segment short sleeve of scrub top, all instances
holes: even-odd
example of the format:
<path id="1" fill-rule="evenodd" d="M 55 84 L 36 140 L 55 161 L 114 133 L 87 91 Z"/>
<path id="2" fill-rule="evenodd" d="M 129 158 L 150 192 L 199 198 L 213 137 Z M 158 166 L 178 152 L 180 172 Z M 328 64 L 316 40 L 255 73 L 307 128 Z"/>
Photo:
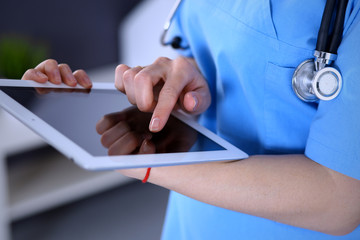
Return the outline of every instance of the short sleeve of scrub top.
<path id="1" fill-rule="evenodd" d="M 347 9 L 350 16 L 345 23 L 344 35 L 340 46 L 338 50 L 338 57 L 336 61 L 336 66 L 341 72 L 344 81 L 343 88 L 340 95 L 332 101 L 320 101 L 315 117 L 311 125 L 310 132 L 306 147 L 306 155 L 317 162 L 341 173 L 360 180 L 360 46 L 359 42 L 360 38 L 360 20 L 358 2 L 357 6 L 351 6 Z M 351 14 L 349 12 L 352 7 L 356 7 Z"/>
<path id="2" fill-rule="evenodd" d="M 345 22 L 344 37 L 339 49 L 335 66 L 341 71 L 343 78 L 343 89 L 336 99 L 328 102 L 306 103 L 297 98 L 292 89 L 291 79 L 296 67 L 304 60 L 312 58 L 316 43 L 317 34 L 321 19 L 321 11 L 324 7 L 325 1 L 299 0 L 259 0 L 255 1 L 237 0 L 183 0 L 173 24 L 177 32 L 171 36 L 181 36 L 189 47 L 184 52 L 185 56 L 194 57 L 202 73 L 208 81 L 213 101 L 211 107 L 202 118 L 202 123 L 221 136 L 249 154 L 304 154 L 316 162 L 346 175 L 360 180 L 360 124 L 356 123 L 360 116 L 360 43 L 360 27 L 359 0 L 349 0 Z M 345 236 L 334 236 L 299 228 L 205 204 L 176 193 L 171 192 L 163 234 L 163 239 L 307 239 L 360 239 L 360 228 Z"/>

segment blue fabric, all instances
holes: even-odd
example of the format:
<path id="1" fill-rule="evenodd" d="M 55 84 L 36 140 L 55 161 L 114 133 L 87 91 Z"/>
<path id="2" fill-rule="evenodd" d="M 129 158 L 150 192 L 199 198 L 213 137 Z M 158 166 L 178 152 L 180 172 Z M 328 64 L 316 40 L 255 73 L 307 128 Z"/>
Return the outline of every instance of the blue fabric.
<path id="1" fill-rule="evenodd" d="M 209 84 L 213 99 L 211 107 L 202 117 L 202 123 L 232 143 L 250 154 L 271 154 L 304 153 L 316 162 L 354 178 L 360 179 L 360 124 L 356 123 L 360 116 L 360 112 L 357 108 L 360 104 L 360 51 L 359 0 L 349 0 L 345 22 L 344 38 L 339 49 L 336 64 L 344 77 L 344 87 L 337 99 L 329 102 L 305 103 L 298 99 L 292 90 L 291 79 L 295 68 L 304 60 L 312 58 L 325 1 L 301 0 L 258 0 L 254 1 L 240 0 L 184 0 L 178 12 L 173 26 L 191 48 L 182 53 L 194 57 Z M 286 225 L 208 205 L 173 192 L 170 197 L 163 235 L 163 239 L 333 239 L 360 239 L 360 227 L 347 236 L 337 237 Z"/>

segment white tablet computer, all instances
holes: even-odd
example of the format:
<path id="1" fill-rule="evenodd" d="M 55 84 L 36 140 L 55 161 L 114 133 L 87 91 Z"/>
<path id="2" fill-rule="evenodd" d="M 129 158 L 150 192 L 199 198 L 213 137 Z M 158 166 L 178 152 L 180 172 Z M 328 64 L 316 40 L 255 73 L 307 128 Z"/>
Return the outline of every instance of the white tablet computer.
<path id="1" fill-rule="evenodd" d="M 90 170 L 106 170 L 128 168 L 164 166 L 226 160 L 246 159 L 248 155 L 181 113 L 175 112 L 163 130 L 156 134 L 149 133 L 148 128 L 151 114 L 140 112 L 128 102 L 127 97 L 115 89 L 112 83 L 94 83 L 92 90 L 86 90 L 80 87 L 73 88 L 63 85 L 55 85 L 50 83 L 40 84 L 33 81 L 0 79 L 0 106 L 41 136 L 51 145 L 81 167 Z M 140 154 L 135 147 L 128 151 L 126 146 L 120 151 L 121 155 L 110 156 L 107 149 L 101 145 L 101 137 L 96 130 L 96 124 L 104 115 L 113 114 L 114 119 L 121 119 L 129 129 L 138 136 L 147 136 L 151 134 L 151 142 L 157 151 L 152 154 Z"/>

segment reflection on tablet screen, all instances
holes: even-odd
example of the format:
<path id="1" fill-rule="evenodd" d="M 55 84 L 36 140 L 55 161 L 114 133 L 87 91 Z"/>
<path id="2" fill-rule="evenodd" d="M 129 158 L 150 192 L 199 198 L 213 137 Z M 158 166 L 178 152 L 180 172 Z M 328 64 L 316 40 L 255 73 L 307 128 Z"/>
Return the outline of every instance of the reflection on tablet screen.
<path id="1" fill-rule="evenodd" d="M 113 127 L 116 127 L 118 131 L 122 133 L 117 137 L 116 141 L 122 141 L 123 144 L 119 144 L 120 151 L 116 154 L 138 154 L 140 145 L 145 139 L 155 146 L 155 153 L 169 153 L 195 151 L 207 151 L 224 150 L 224 148 L 205 136 L 174 117 L 171 117 L 165 127 L 161 132 L 155 134 L 148 131 L 151 114 L 138 111 L 136 108 L 129 104 L 126 96 L 116 90 L 106 90 L 94 89 L 90 90 L 68 89 L 58 89 L 19 87 L 0 87 L 0 89 L 30 111 L 46 122 L 65 136 L 83 148 L 93 156 L 99 156 L 108 155 L 108 150 L 101 143 L 101 137 L 96 131 L 96 124 L 105 116 L 112 119 Z M 126 144 L 135 139 L 139 141 L 137 146 Z M 123 134 L 125 130 L 128 134 Z"/>

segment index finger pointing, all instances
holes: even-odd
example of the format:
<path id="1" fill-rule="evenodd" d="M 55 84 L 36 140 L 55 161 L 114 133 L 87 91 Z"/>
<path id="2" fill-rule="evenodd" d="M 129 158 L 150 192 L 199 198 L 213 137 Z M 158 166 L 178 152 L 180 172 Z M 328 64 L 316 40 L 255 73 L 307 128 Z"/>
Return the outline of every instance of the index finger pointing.
<path id="1" fill-rule="evenodd" d="M 157 132 L 161 130 L 165 125 L 173 109 L 179 98 L 180 94 L 184 87 L 186 82 L 178 75 L 166 81 L 163 87 L 160 92 L 157 105 L 156 106 L 153 113 L 149 128 L 153 132 Z"/>

